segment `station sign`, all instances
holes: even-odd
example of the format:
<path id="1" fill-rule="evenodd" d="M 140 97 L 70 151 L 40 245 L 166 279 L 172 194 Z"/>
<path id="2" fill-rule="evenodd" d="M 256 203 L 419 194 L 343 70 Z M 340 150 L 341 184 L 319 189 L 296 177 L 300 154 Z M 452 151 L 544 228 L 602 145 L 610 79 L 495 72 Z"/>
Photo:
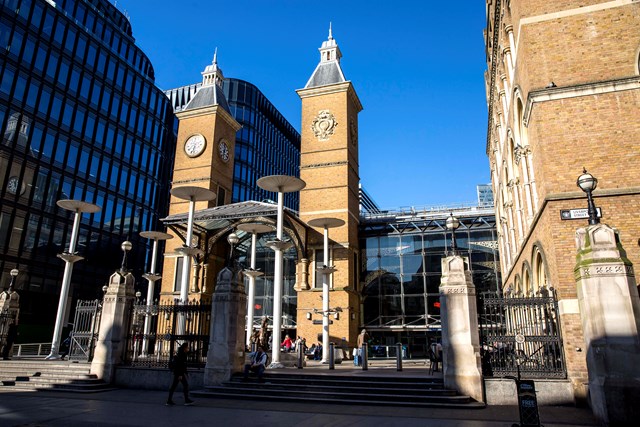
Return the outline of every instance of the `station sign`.
<path id="1" fill-rule="evenodd" d="M 560 210 L 560 216 L 562 220 L 586 219 L 590 218 L 589 217 L 587 208 L 577 209 Z M 596 209 L 596 214 L 599 219 L 603 216 L 601 210 L 598 206 Z"/>

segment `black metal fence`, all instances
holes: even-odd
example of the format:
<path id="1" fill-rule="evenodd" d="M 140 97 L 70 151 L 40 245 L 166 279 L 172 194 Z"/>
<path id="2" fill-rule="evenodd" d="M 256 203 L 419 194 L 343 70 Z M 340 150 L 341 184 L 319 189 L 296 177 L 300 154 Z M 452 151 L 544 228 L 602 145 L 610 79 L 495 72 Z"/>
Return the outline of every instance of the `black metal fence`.
<path id="1" fill-rule="evenodd" d="M 102 300 L 80 300 L 77 302 L 73 326 L 73 330 L 70 337 L 69 348 L 69 360 L 84 361 L 90 361 L 92 360 L 95 347 L 98 336 L 102 309 Z"/>
<path id="2" fill-rule="evenodd" d="M 211 304 L 203 304 L 199 302 L 191 302 L 187 304 L 182 304 L 176 300 L 172 304 L 162 305 L 147 305 L 145 301 L 135 303 L 132 308 L 130 325 L 124 363 L 130 366 L 157 368 L 166 368 L 172 354 L 176 352 L 179 345 L 185 342 L 189 343 L 189 354 L 188 359 L 190 367 L 204 367 L 206 363 L 209 339 Z"/>
<path id="3" fill-rule="evenodd" d="M 557 301 L 553 288 L 548 292 L 544 292 L 538 297 L 503 297 L 495 294 L 485 293 L 479 296 L 478 306 L 483 374 L 488 377 L 521 376 L 525 378 L 566 378 L 566 370 L 560 326 Z"/>

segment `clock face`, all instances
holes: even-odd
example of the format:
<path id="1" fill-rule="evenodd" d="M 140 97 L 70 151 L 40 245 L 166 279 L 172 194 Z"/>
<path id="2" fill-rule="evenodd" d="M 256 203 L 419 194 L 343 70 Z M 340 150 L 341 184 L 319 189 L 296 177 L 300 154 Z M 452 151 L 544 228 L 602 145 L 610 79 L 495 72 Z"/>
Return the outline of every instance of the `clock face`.
<path id="1" fill-rule="evenodd" d="M 19 178 L 15 176 L 11 176 L 13 177 L 10 177 L 7 183 L 7 191 L 12 194 L 17 194 L 19 190 L 20 187 Z"/>
<path id="2" fill-rule="evenodd" d="M 206 141 L 203 135 L 199 134 L 196 134 L 191 136 L 185 141 L 184 150 L 186 154 L 190 157 L 196 157 L 200 155 L 204 152 L 206 145 Z"/>
<path id="3" fill-rule="evenodd" d="M 225 163 L 229 161 L 230 155 L 229 148 L 225 140 L 221 140 L 218 147 L 220 157 Z"/>

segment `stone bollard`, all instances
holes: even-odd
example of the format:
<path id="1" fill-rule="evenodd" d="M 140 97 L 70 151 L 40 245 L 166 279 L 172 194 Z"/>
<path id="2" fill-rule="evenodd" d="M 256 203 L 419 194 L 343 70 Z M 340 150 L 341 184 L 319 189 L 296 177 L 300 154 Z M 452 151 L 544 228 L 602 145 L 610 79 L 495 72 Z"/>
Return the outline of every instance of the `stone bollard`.
<path id="1" fill-rule="evenodd" d="M 298 369 L 303 369 L 304 359 L 304 347 L 302 343 L 303 342 L 300 342 L 297 347 L 298 364 L 297 365 Z"/>
<path id="2" fill-rule="evenodd" d="M 329 346 L 329 369 L 334 371 L 335 367 L 335 343 L 330 341 Z"/>
<path id="3" fill-rule="evenodd" d="M 241 372 L 244 366 L 245 350 L 245 319 L 247 306 L 246 301 L 247 299 L 240 273 L 225 267 L 218 275 L 214 294 L 212 300 L 209 346 L 204 374 L 204 385 L 218 385 L 228 380 L 234 372 Z"/>
<path id="4" fill-rule="evenodd" d="M 366 342 L 362 344 L 362 356 L 361 354 L 362 360 L 362 370 L 367 372 L 368 368 L 368 345 Z"/>
<path id="5" fill-rule="evenodd" d="M 478 401 L 484 401 L 482 381 L 480 352 L 477 311 L 475 287 L 471 279 L 471 275 L 468 266 L 468 260 L 460 256 L 454 255 L 442 259 L 442 275 L 440 287 L 441 320 L 442 324 L 443 370 L 444 387 L 457 390 L 461 394 L 467 395 Z"/>
<path id="6" fill-rule="evenodd" d="M 402 363 L 402 345 L 401 343 L 397 343 L 396 345 L 397 357 L 397 371 L 401 371 L 403 370 Z"/>
<path id="7" fill-rule="evenodd" d="M 117 271 L 110 278 L 108 288 L 104 296 L 99 333 L 90 372 L 107 383 L 114 381 L 115 368 L 121 361 L 125 348 L 125 344 L 129 326 L 129 317 L 135 297 L 134 292 L 135 279 L 132 274 L 124 271 Z"/>
<path id="8" fill-rule="evenodd" d="M 595 415 L 605 425 L 626 425 L 625 422 L 640 417 L 640 407 L 637 403 L 640 398 L 640 303 L 632 264 L 626 257 L 622 248 L 617 230 L 604 224 L 598 224 L 576 230 L 577 262 L 574 270 L 585 343 L 587 347 L 586 355 L 589 386 L 590 404 Z"/>

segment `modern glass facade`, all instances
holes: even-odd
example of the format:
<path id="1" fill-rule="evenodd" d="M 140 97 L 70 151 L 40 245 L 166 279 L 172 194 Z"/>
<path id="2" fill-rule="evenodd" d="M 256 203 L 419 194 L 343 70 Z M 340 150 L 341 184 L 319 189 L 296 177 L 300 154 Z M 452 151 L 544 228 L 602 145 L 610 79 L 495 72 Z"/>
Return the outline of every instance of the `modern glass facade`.
<path id="1" fill-rule="evenodd" d="M 441 330 L 440 315 L 439 288 L 441 277 L 441 261 L 451 246 L 451 233 L 446 230 L 445 221 L 451 211 L 443 210 L 438 212 L 413 210 L 408 212 L 362 214 L 359 233 L 362 262 L 361 281 L 362 286 L 363 324 L 374 340 L 381 345 L 393 345 L 397 342 L 408 343 L 412 358 L 425 356 L 429 338 L 439 336 Z M 494 209 L 474 208 L 453 210 L 461 225 L 456 232 L 456 241 L 459 254 L 469 259 L 472 276 L 477 292 L 497 290 L 500 279 Z"/>
<path id="2" fill-rule="evenodd" d="M 275 200 L 277 195 L 260 189 L 255 182 L 263 176 L 281 174 L 299 177 L 300 155 L 300 135 L 295 129 L 262 93 L 256 86 L 243 80 L 228 78 L 224 80 L 223 90 L 233 116 L 243 126 L 236 134 L 234 177 L 231 202 Z M 181 111 L 191 99 L 202 83 L 199 83 L 166 91 L 175 112 Z M 284 205 L 297 212 L 299 205 L 299 193 L 287 193 L 284 197 Z"/>
<path id="3" fill-rule="evenodd" d="M 276 232 L 261 234 L 257 240 L 256 253 L 256 268 L 265 273 L 255 279 L 254 327 L 259 328 L 263 316 L 271 317 L 273 313 L 275 251 L 267 246 L 267 242 L 272 241 L 276 238 Z M 294 288 L 296 276 L 296 266 L 297 258 L 295 248 L 291 248 L 283 253 L 283 263 L 282 318 L 281 323 L 285 334 L 295 335 L 297 312 L 297 293 Z M 237 234 L 241 238 L 237 248 L 237 257 L 239 264 L 245 267 L 250 266 L 251 246 L 251 235 L 238 230 Z M 271 318 L 269 324 L 271 325 Z"/>
<path id="4" fill-rule="evenodd" d="M 138 232 L 157 228 L 168 207 L 168 190 L 175 146 L 171 106 L 161 91 L 155 87 L 153 68 L 144 53 L 135 45 L 129 21 L 108 0 L 0 0 L 0 168 L 0 268 L 3 288 L 8 282 L 8 270 L 18 267 L 17 289 L 21 296 L 21 341 L 49 339 L 54 320 L 64 264 L 55 255 L 67 249 L 74 215 L 57 207 L 56 201 L 62 199 L 81 199 L 98 205 L 103 209 L 96 214 L 83 216 L 79 234 L 78 250 L 85 260 L 75 264 L 70 295 L 72 301 L 99 297 L 110 274 L 119 266 L 122 255 L 120 245 L 123 240 L 132 240 L 134 247 L 129 254 L 129 265 L 138 277 L 144 271 L 149 244 Z"/>

